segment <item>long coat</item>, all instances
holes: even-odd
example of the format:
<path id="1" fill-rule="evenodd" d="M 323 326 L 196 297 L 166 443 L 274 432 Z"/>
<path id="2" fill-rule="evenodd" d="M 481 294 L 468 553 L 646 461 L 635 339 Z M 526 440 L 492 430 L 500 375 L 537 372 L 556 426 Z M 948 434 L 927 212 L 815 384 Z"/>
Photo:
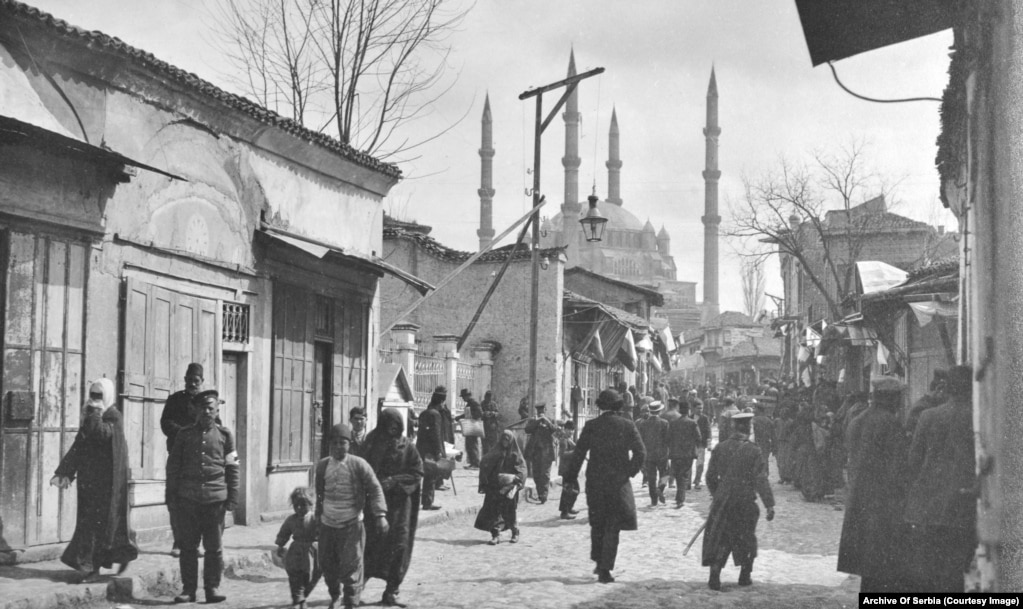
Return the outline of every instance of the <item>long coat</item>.
<path id="1" fill-rule="evenodd" d="M 77 479 L 77 510 L 75 532 L 61 558 L 62 562 L 73 568 L 87 572 L 110 567 L 113 563 L 124 564 L 137 558 L 138 551 L 133 539 L 134 535 L 129 527 L 127 446 L 120 412 L 114 405 L 113 384 L 100 383 L 104 385 L 104 403 L 109 406 L 104 410 L 92 409 L 85 415 L 72 445 L 59 464 L 54 474 L 73 480 Z"/>
<path id="2" fill-rule="evenodd" d="M 765 459 L 760 448 L 749 440 L 747 435 L 736 433 L 724 441 L 718 443 L 712 451 L 706 474 L 706 484 L 713 497 L 703 541 L 702 562 L 703 566 L 722 566 L 731 553 L 735 565 L 744 565 L 757 556 L 757 545 L 755 531 L 759 513 L 756 503 L 757 494 L 768 509 L 774 506 L 773 494 L 768 481 Z"/>
<path id="3" fill-rule="evenodd" d="M 556 457 L 555 438 L 556 426 L 544 416 L 528 419 L 524 430 L 528 437 L 523 455 L 527 461 L 532 464 L 534 468 L 548 469 Z"/>
<path id="4" fill-rule="evenodd" d="M 516 513 L 519 494 L 517 489 L 510 497 L 503 493 L 499 478 L 500 473 L 514 475 L 516 484 L 519 489 L 523 486 L 526 476 L 525 460 L 519 451 L 513 432 L 507 430 L 502 433 L 509 437 L 508 449 L 502 449 L 500 442 L 481 459 L 479 475 L 479 492 L 484 494 L 484 503 L 478 513 L 474 523 L 474 528 L 485 531 L 506 530 L 516 526 Z"/>
<path id="5" fill-rule="evenodd" d="M 586 472 L 586 489 L 591 528 L 604 528 L 609 524 L 617 524 L 621 530 L 634 530 L 638 528 L 634 496 L 630 479 L 641 471 L 646 455 L 643 443 L 634 423 L 612 411 L 604 411 L 600 416 L 588 422 L 583 428 L 576 445 L 568 475 L 570 481 L 575 481 L 588 454 L 589 462 Z"/>
<path id="6" fill-rule="evenodd" d="M 892 412 L 872 405 L 862 414 L 853 420 L 848 430 L 848 445 L 850 461 L 850 488 L 846 503 L 840 541 L 837 571 L 888 580 L 898 579 L 904 565 L 901 549 L 905 544 L 905 528 L 902 524 L 905 492 L 905 476 L 904 437 L 898 417 Z"/>
<path id="7" fill-rule="evenodd" d="M 416 447 L 423 458 L 430 457 L 434 459 L 445 456 L 444 441 L 444 429 L 443 414 L 439 409 L 430 407 L 419 416 L 419 428 L 416 440 Z"/>
<path id="8" fill-rule="evenodd" d="M 669 430 L 670 424 L 659 416 L 654 414 L 635 422 L 646 451 L 646 461 L 651 462 L 663 461 L 669 457 Z"/>
<path id="9" fill-rule="evenodd" d="M 672 459 L 695 458 L 698 447 L 706 446 L 706 439 L 702 437 L 699 427 L 698 422 L 687 417 L 680 417 L 669 424 L 669 455 Z"/>
<path id="10" fill-rule="evenodd" d="M 423 471 L 423 463 L 419 453 L 408 438 L 390 438 L 385 431 L 390 424 L 401 425 L 401 416 L 396 410 L 388 408 L 381 412 L 376 428 L 367 435 L 362 456 L 369 464 L 381 483 L 387 508 L 388 534 L 381 535 L 373 518 L 366 518 L 365 568 L 366 578 L 382 578 L 392 587 L 396 588 L 400 586 L 410 564 L 418 522 Z"/>

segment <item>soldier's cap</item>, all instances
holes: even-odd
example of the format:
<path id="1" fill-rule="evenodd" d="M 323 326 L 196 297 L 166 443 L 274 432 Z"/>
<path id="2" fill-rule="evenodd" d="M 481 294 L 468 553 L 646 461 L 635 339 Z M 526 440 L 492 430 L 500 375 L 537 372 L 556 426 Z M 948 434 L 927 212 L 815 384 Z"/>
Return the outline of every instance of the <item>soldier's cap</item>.
<path id="1" fill-rule="evenodd" d="M 905 386 L 903 382 L 898 377 L 887 375 L 876 375 L 871 377 L 870 381 L 872 391 L 876 393 L 899 392 L 903 390 Z"/>
<path id="2" fill-rule="evenodd" d="M 748 421 L 752 420 L 753 416 L 754 416 L 752 412 L 740 412 L 733 415 L 729 418 L 733 421 Z"/>
<path id="3" fill-rule="evenodd" d="M 334 438 L 346 439 L 350 441 L 352 440 L 352 431 L 350 425 L 343 423 L 338 423 L 332 427 L 331 433 L 331 437 Z"/>
<path id="4" fill-rule="evenodd" d="M 534 406 L 534 409 L 539 410 L 546 410 L 546 404 L 544 403 L 539 403 Z"/>
<path id="5" fill-rule="evenodd" d="M 213 389 L 208 390 L 196 394 L 192 400 L 194 404 L 202 404 L 207 401 L 211 399 L 215 400 L 219 403 L 222 403 L 222 400 L 220 400 L 218 391 Z"/>

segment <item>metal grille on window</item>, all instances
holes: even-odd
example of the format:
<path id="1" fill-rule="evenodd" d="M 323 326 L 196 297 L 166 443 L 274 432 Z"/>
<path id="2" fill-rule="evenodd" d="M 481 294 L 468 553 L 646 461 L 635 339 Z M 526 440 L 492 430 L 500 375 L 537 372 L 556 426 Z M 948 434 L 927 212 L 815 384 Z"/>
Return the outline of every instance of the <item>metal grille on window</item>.
<path id="1" fill-rule="evenodd" d="M 250 334 L 250 308 L 248 305 L 233 303 L 223 303 L 223 312 L 222 340 L 226 343 L 248 343 Z"/>

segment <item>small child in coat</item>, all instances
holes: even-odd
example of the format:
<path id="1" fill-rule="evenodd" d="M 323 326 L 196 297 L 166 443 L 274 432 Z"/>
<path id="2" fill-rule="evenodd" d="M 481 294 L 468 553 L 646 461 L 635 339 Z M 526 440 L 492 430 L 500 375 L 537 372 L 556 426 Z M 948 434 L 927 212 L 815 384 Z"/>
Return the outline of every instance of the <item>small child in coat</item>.
<path id="1" fill-rule="evenodd" d="M 290 500 L 295 513 L 287 518 L 281 527 L 276 539 L 277 555 L 283 558 L 286 571 L 288 575 L 293 605 L 298 609 L 305 609 L 305 602 L 319 580 L 321 576 L 317 555 L 317 522 L 311 508 L 313 504 L 306 487 L 296 487 L 290 495 Z M 286 551 L 285 546 L 290 538 L 292 542 Z"/>

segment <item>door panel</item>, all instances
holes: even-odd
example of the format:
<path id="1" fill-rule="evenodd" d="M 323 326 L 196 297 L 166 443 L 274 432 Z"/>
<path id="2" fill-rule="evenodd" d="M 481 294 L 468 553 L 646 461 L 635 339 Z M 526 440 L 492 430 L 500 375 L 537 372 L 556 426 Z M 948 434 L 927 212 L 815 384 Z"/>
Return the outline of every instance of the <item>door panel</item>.
<path id="1" fill-rule="evenodd" d="M 17 399 L 24 405 L 16 411 L 5 408 L 0 419 L 0 520 L 3 524 L 3 543 L 15 548 L 68 540 L 73 530 L 75 514 L 75 488 L 63 492 L 47 485 L 61 457 L 70 446 L 78 427 L 82 395 L 84 328 L 84 293 L 88 262 L 85 243 L 43 235 L 12 231 L 2 234 L 2 249 L 4 253 L 3 367 L 1 395 Z"/>
<path id="2" fill-rule="evenodd" d="M 165 480 L 166 440 L 159 423 L 165 401 L 170 394 L 183 388 L 184 373 L 189 362 L 200 362 L 204 368 L 204 387 L 217 388 L 219 359 L 213 356 L 220 347 L 218 301 L 192 296 L 149 284 L 135 278 L 127 278 L 125 287 L 124 326 L 123 378 L 125 431 L 128 444 L 131 476 L 134 480 Z"/>

